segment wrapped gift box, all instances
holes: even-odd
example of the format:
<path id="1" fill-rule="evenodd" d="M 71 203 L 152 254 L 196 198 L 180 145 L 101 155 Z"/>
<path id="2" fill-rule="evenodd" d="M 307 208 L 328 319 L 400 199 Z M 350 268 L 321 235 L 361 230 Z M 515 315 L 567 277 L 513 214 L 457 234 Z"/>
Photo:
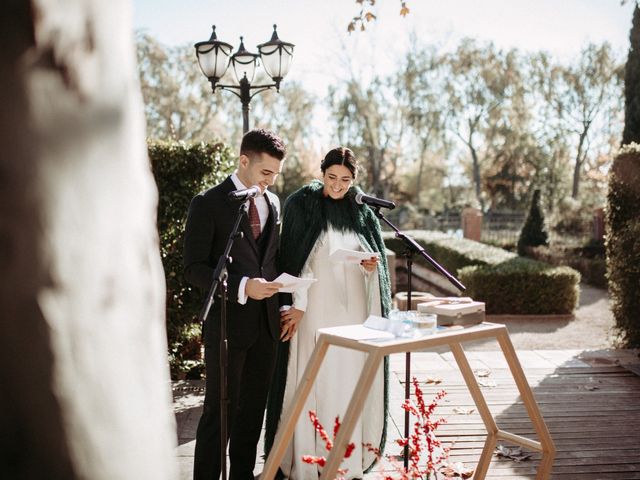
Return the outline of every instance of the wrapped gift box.
<path id="1" fill-rule="evenodd" d="M 426 313 L 433 313 L 437 315 L 437 324 L 440 326 L 446 326 L 457 325 L 466 326 L 481 323 L 485 320 L 485 303 L 481 302 L 475 301 L 468 297 L 440 297 L 418 304 L 418 311 Z"/>

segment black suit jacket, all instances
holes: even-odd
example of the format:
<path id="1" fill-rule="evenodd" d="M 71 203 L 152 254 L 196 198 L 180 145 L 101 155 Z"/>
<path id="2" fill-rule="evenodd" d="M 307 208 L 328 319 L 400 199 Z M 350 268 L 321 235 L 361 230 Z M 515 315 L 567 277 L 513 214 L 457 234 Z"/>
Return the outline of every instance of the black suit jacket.
<path id="1" fill-rule="evenodd" d="M 277 277 L 276 260 L 279 238 L 279 223 L 278 213 L 274 205 L 278 198 L 270 192 L 266 192 L 266 196 L 269 207 L 269 218 L 259 240 L 264 243 L 261 248 L 253 237 L 247 215 L 243 215 L 240 226 L 243 236 L 236 239 L 231 250 L 232 261 L 228 266 L 227 332 L 230 345 L 240 349 L 254 342 L 260 329 L 259 321 L 266 319 L 271 336 L 277 340 L 279 336 L 279 309 L 278 294 L 259 302 L 248 297 L 245 306 L 237 303 L 239 283 L 244 276 L 251 278 L 260 277 L 270 281 Z M 200 288 L 204 298 L 208 293 L 212 282 L 214 270 L 219 258 L 223 254 L 241 203 L 229 201 L 228 193 L 236 189 L 230 176 L 220 184 L 194 197 L 190 205 L 185 230 L 185 239 L 183 257 L 185 278 L 190 283 Z M 214 305 L 203 327 L 204 343 L 208 345 L 219 340 L 220 298 L 216 297 Z"/>

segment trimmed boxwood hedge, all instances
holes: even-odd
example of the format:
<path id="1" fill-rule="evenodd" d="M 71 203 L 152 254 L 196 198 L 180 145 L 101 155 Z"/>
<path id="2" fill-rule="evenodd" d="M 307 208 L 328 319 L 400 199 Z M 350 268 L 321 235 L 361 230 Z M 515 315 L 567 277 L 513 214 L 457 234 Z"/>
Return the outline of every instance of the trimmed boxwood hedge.
<path id="1" fill-rule="evenodd" d="M 554 267 L 538 261 L 521 257 L 517 257 L 505 262 L 494 265 L 464 267 L 458 271 L 459 280 L 468 288 L 466 294 L 477 300 L 486 302 L 487 314 L 527 314 L 531 315 L 556 314 L 571 314 L 578 303 L 580 274 L 568 266 Z"/>
<path id="2" fill-rule="evenodd" d="M 556 267 L 537 261 L 520 257 L 516 254 L 502 249 L 466 239 L 453 238 L 439 232 L 421 231 L 407 231 L 408 234 L 424 247 L 428 254 L 458 278 L 467 288 L 464 295 L 486 303 L 486 311 L 490 314 L 570 314 L 578 304 L 580 273 L 568 267 Z M 405 248 L 403 242 L 396 238 L 393 232 L 384 232 L 385 244 L 400 257 Z M 421 257 L 414 257 L 415 262 L 434 270 L 428 262 Z"/>
<path id="3" fill-rule="evenodd" d="M 194 195 L 218 183 L 233 169 L 235 164 L 230 149 L 221 143 L 206 144 L 202 143 L 190 145 L 180 142 L 149 142 L 148 152 L 159 193 L 157 225 L 159 233 L 161 256 L 164 268 L 166 281 L 166 318 L 170 363 L 172 377 L 198 377 L 202 369 L 202 361 L 200 357 L 200 342 L 201 330 L 197 320 L 202 301 L 201 295 L 186 283 L 183 276 L 182 255 L 184 228 L 189 204 Z"/>

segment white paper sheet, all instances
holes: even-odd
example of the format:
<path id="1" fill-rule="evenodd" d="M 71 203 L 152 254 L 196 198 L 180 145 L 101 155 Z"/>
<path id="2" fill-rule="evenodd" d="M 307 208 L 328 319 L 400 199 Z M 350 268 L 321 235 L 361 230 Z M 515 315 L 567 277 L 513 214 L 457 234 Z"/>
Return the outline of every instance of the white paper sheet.
<path id="1" fill-rule="evenodd" d="M 359 264 L 363 260 L 367 260 L 373 257 L 379 258 L 379 252 L 368 252 L 343 249 L 340 248 L 333 251 L 329 257 L 331 261 L 336 262 L 340 262 L 355 263 Z"/>
<path id="2" fill-rule="evenodd" d="M 350 339 L 357 340 L 393 339 L 396 337 L 393 334 L 389 332 L 368 328 L 361 324 L 354 325 L 350 325 L 318 329 L 320 331 L 328 334 L 335 335 Z"/>
<path id="3" fill-rule="evenodd" d="M 274 280 L 274 282 L 282 283 L 284 285 L 279 290 L 279 292 L 286 293 L 294 293 L 295 291 L 309 288 L 310 285 L 317 281 L 316 279 L 302 278 L 296 277 L 286 273 L 283 273 Z"/>

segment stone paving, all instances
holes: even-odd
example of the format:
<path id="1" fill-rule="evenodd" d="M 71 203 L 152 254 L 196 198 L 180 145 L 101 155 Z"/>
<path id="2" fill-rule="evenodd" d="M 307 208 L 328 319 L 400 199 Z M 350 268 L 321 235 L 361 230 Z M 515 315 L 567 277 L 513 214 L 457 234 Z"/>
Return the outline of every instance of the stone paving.
<path id="1" fill-rule="evenodd" d="M 548 370 L 550 376 L 557 367 L 586 367 L 616 365 L 625 367 L 637 374 L 640 370 L 640 359 L 636 350 L 593 349 L 589 350 L 573 349 L 569 350 L 523 350 L 516 352 L 526 374 L 527 370 L 539 372 Z M 176 451 L 180 466 L 180 480 L 192 479 L 192 469 L 196 427 L 201 413 L 204 393 L 204 381 L 177 381 L 173 382 L 174 406 L 177 421 L 178 443 Z M 457 373 L 457 367 L 451 352 L 418 352 L 412 354 L 412 373 L 417 376 L 446 377 Z M 486 369 L 498 375 L 507 370 L 507 365 L 500 351 L 476 351 L 465 349 L 472 369 Z M 391 401 L 400 404 L 399 399 L 403 398 L 403 388 L 405 359 L 404 353 L 391 356 L 390 360 L 391 376 Z M 389 439 L 399 438 L 403 419 L 403 411 L 399 408 L 391 408 Z M 255 472 L 257 476 L 263 470 L 263 459 L 258 457 Z M 373 473 L 364 477 L 368 479 L 378 478 L 377 474 Z M 261 444 L 258 451 L 262 452 Z"/>

